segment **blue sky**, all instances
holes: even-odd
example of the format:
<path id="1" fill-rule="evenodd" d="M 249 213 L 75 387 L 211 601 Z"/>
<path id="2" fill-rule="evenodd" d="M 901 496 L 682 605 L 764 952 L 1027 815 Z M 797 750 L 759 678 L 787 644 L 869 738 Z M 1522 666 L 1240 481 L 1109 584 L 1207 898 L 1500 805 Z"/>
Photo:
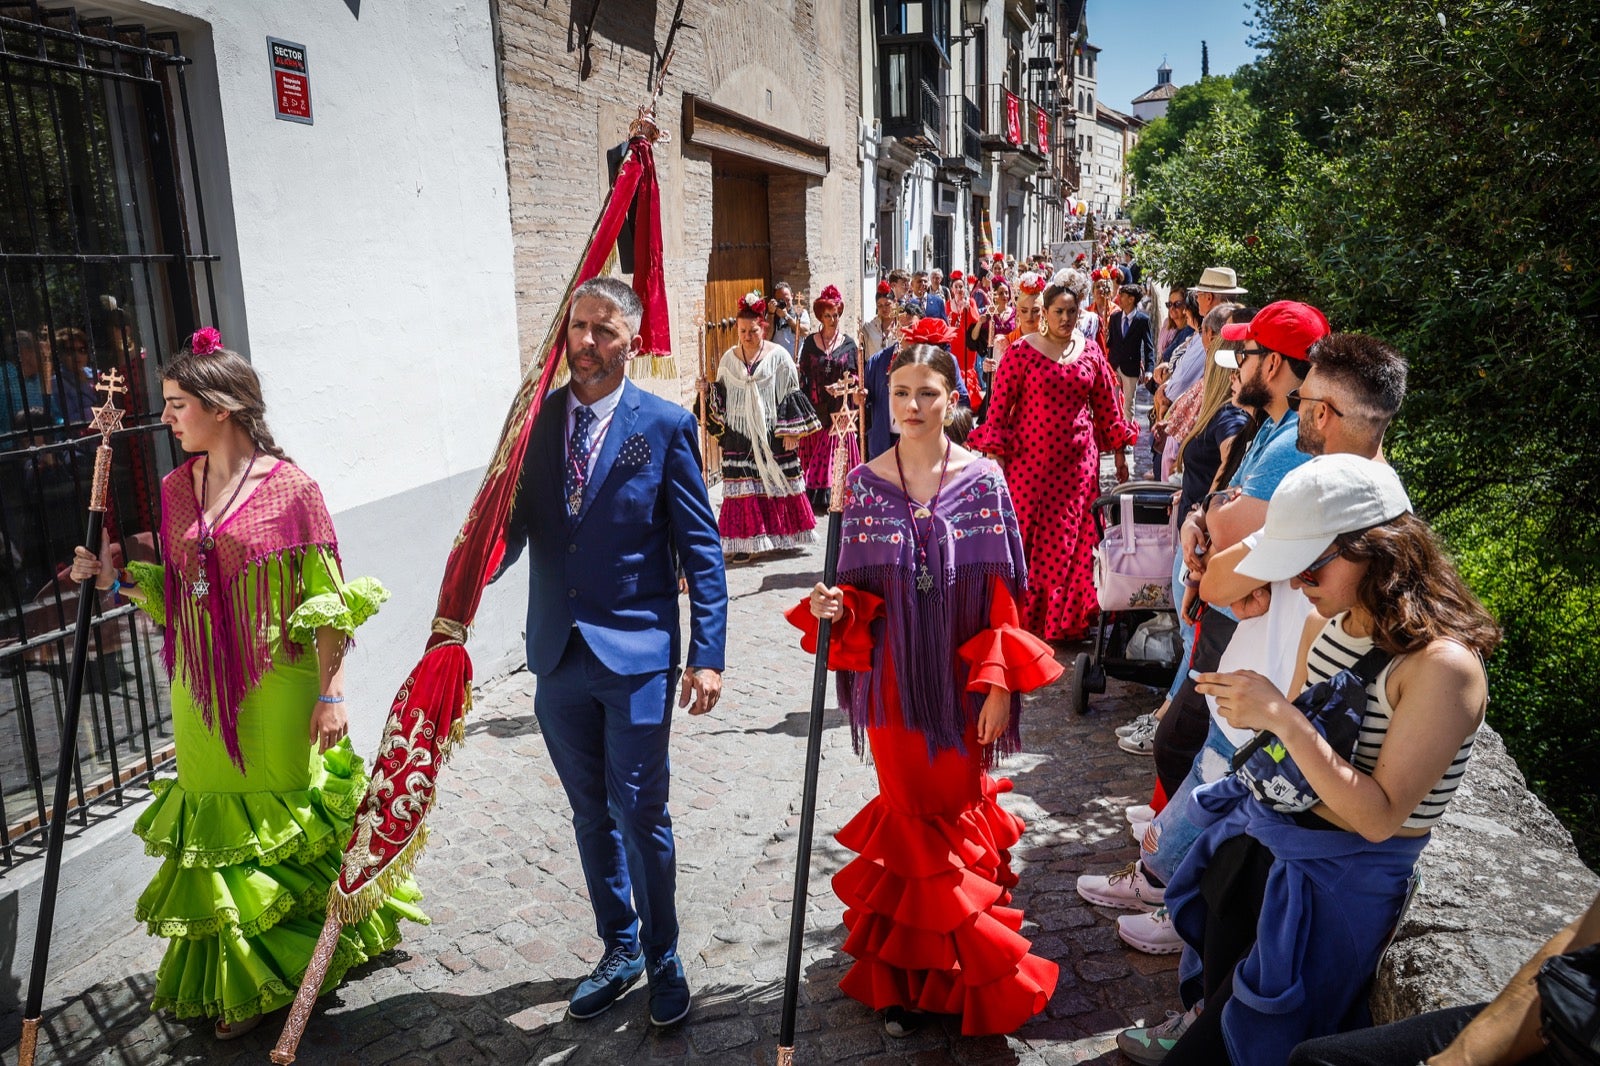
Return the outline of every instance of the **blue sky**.
<path id="1" fill-rule="evenodd" d="M 1088 0 L 1087 14 L 1091 42 L 1101 48 L 1098 82 L 1100 99 L 1108 106 L 1128 113 L 1133 98 L 1155 85 L 1157 68 L 1165 56 L 1173 71 L 1173 81 L 1181 86 L 1200 78 L 1201 39 L 1209 44 L 1211 74 L 1227 74 L 1256 56 L 1245 40 L 1252 34 L 1244 22 L 1252 16 L 1255 5 L 1243 0 Z"/>

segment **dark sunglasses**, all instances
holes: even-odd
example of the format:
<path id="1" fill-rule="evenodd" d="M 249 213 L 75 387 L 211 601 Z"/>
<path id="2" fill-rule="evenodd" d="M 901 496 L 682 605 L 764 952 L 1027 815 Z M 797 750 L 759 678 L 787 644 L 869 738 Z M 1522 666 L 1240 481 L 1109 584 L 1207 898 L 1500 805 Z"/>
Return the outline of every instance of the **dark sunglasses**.
<path id="1" fill-rule="evenodd" d="M 1300 390 L 1297 388 L 1290 391 L 1286 398 L 1290 410 L 1299 411 L 1302 402 L 1310 402 L 1321 403 L 1337 417 L 1344 417 L 1343 413 L 1331 402 L 1323 398 L 1302 396 Z"/>
<path id="2" fill-rule="evenodd" d="M 1345 549 L 1341 546 L 1336 546 L 1333 550 L 1318 559 L 1297 575 L 1298 580 L 1305 586 L 1313 588 L 1319 587 L 1319 581 L 1312 575 L 1343 554 Z"/>
<path id="3" fill-rule="evenodd" d="M 1168 301 L 1165 306 L 1170 309 L 1174 309 L 1184 307 L 1185 303 L 1182 301 Z"/>

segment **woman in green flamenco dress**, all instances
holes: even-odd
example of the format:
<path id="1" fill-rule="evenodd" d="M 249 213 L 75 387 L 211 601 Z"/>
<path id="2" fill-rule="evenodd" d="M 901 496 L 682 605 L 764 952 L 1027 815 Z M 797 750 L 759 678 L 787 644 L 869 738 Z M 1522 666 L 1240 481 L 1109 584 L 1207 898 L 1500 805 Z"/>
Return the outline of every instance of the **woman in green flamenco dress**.
<path id="1" fill-rule="evenodd" d="M 142 607 L 163 629 L 163 656 L 170 680 L 178 776 L 153 782 L 156 799 L 135 824 L 148 852 L 165 860 L 138 902 L 136 917 L 170 942 L 157 974 L 153 1006 L 182 1017 L 213 1016 L 218 1039 L 234 1039 L 292 1000 L 323 925 L 328 895 L 367 780 L 346 736 L 343 656 L 356 630 L 389 595 L 373 578 L 343 581 L 332 522 L 316 483 L 285 457 L 268 432 L 259 380 L 245 359 L 223 348 L 215 330 L 205 329 L 164 372 L 162 419 L 191 458 L 162 480 L 161 565 L 131 563 L 122 574 L 79 547 L 72 576 L 114 590 Z M 414 884 L 403 882 L 367 919 L 345 927 L 322 990 L 335 986 L 350 968 L 393 948 L 399 940 L 398 919 L 426 922 Z"/>

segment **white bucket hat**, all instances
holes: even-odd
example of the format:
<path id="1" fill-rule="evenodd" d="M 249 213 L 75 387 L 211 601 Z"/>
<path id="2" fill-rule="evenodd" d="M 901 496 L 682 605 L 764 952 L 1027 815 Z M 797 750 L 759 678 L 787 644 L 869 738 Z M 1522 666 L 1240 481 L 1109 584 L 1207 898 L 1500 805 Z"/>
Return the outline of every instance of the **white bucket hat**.
<path id="1" fill-rule="evenodd" d="M 1192 286 L 1193 291 L 1205 292 L 1221 295 L 1241 295 L 1249 293 L 1247 289 L 1239 287 L 1236 272 L 1230 267 L 1205 267 L 1196 285 Z"/>
<path id="2" fill-rule="evenodd" d="M 1239 574 L 1265 581 L 1285 580 L 1294 577 L 1316 562 L 1330 547 L 1338 535 L 1363 530 L 1388 522 L 1412 510 L 1409 498 L 1391 466 L 1352 454 L 1330 454 L 1313 458 L 1285 476 L 1269 501 L 1264 528 L 1253 537 L 1253 547 L 1235 568 Z"/>

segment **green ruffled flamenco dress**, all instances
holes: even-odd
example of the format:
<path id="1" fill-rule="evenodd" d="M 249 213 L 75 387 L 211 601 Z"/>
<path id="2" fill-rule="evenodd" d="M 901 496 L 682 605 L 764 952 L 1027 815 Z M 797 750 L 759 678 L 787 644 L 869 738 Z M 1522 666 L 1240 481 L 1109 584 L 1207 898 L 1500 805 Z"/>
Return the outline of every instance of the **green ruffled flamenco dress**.
<path id="1" fill-rule="evenodd" d="M 152 782 L 156 798 L 133 829 L 164 863 L 137 903 L 136 915 L 153 935 L 171 938 L 157 976 L 152 1008 L 184 1017 L 210 1016 L 231 1024 L 290 1004 L 306 969 L 325 919 L 327 898 L 367 783 L 363 760 L 353 753 L 348 737 L 323 754 L 309 740 L 309 723 L 320 689 L 314 634 L 327 625 L 350 637 L 388 599 L 388 591 L 370 577 L 343 583 L 336 558 L 324 547 L 299 552 L 294 567 L 275 559 L 249 563 L 251 583 L 262 580 L 272 603 L 299 602 L 282 626 L 263 613 L 272 662 L 240 704 L 236 731 L 245 769 L 237 766 L 185 683 L 182 670 L 173 670 L 171 693 L 178 776 Z M 337 986 L 349 969 L 393 948 L 400 939 L 398 919 L 427 924 L 416 885 L 407 878 L 365 920 L 345 926 L 321 991 Z M 128 570 L 144 595 L 142 605 L 158 624 L 165 625 L 169 586 L 162 566 L 133 563 Z M 284 654 L 284 633 L 300 649 L 294 657 Z M 284 590 L 283 581 L 299 581 L 299 590 Z"/>

